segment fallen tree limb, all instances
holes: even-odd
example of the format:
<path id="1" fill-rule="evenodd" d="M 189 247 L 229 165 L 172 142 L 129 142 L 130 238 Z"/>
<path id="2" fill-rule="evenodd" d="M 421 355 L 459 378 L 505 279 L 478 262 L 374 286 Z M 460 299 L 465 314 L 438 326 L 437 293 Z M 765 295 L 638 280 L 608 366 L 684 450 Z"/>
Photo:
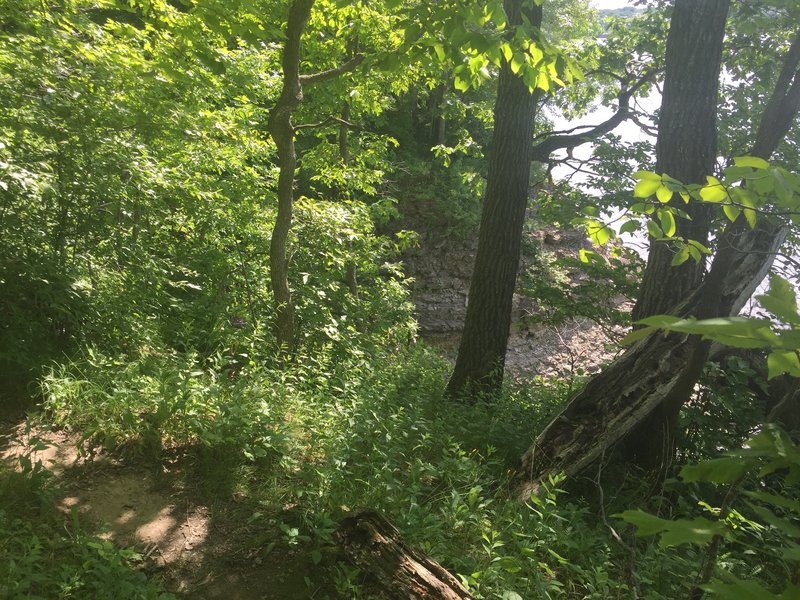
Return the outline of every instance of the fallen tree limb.
<path id="1" fill-rule="evenodd" d="M 436 562 L 408 546 L 402 539 L 398 530 L 383 516 L 373 510 L 363 510 L 345 518 L 340 523 L 334 537 L 349 562 L 368 575 L 373 586 L 382 597 L 392 600 L 469 600 L 474 599 L 455 577 Z"/>

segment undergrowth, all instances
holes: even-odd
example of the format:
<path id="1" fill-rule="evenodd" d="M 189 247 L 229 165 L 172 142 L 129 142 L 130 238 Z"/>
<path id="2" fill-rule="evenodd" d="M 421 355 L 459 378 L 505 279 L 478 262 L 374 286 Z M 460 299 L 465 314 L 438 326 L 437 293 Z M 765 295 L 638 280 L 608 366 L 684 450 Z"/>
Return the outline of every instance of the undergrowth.
<path id="1" fill-rule="evenodd" d="M 140 569 L 144 558 L 133 548 L 120 548 L 84 529 L 75 512 L 67 516 L 53 509 L 53 491 L 48 484 L 49 472 L 39 463 L 33 464 L 23 456 L 21 469 L 13 470 L 6 463 L 0 463 L 0 597 L 9 600 L 174 600 L 174 596 L 161 591 L 157 582 L 148 580 Z"/>
<path id="2" fill-rule="evenodd" d="M 454 572 L 477 599 L 562 598 L 566 599 L 645 598 L 653 600 L 686 597 L 699 579 L 707 548 L 701 543 L 684 544 L 678 551 L 651 538 L 635 538 L 633 528 L 612 515 L 636 506 L 634 495 L 623 489 L 604 489 L 588 475 L 581 494 L 565 491 L 562 479 L 552 478 L 540 493 L 523 502 L 511 495 L 511 477 L 518 458 L 571 392 L 570 381 L 537 379 L 512 383 L 493 402 L 449 402 L 442 395 L 451 365 L 422 345 L 385 345 L 341 351 L 333 346 L 297 357 L 292 366 L 281 368 L 251 359 L 231 369 L 228 362 L 185 353 L 144 353 L 123 359 L 88 350 L 74 361 L 52 368 L 44 380 L 43 421 L 83 433 L 79 442 L 87 453 L 97 446 L 140 451 L 139 457 L 157 463 L 180 450 L 191 453 L 204 490 L 223 502 L 236 494 L 236 517 L 274 542 L 258 550 L 263 561 L 286 545 L 301 551 L 315 568 L 306 581 L 310 596 L 331 598 L 313 590 L 337 590 L 335 598 L 370 599 L 368 578 L 338 559 L 332 534 L 341 518 L 361 508 L 380 510 L 395 524 L 409 543 Z M 106 598 L 106 584 L 118 597 L 157 598 L 159 593 L 134 570 L 138 556 L 133 550 L 119 550 L 81 530 L 75 521 L 64 533 L 40 508 L 25 508 L 32 499 L 46 504 L 39 470 L 29 464 L 25 474 L 4 474 L 3 492 L 14 489 L 29 500 L 5 502 L 0 524 L 5 538 L 3 583 L 19 597 Z M 716 562 L 717 572 L 779 588 L 792 564 L 770 548 L 779 548 L 786 534 L 765 522 L 745 504 L 736 507 L 738 534 L 725 543 Z M 644 508 L 668 520 L 717 518 L 727 492 L 676 480 L 668 482 L 667 497 L 655 498 Z M 82 570 L 52 558 L 63 551 L 76 558 Z M 737 395 L 728 400 L 730 411 L 743 401 Z M 755 553 L 765 557 L 759 566 L 753 563 Z"/>
<path id="3" fill-rule="evenodd" d="M 253 508 L 243 517 L 252 526 L 275 530 L 285 543 L 305 549 L 318 569 L 309 580 L 332 580 L 341 598 L 367 598 L 364 574 L 336 560 L 332 535 L 338 520 L 360 507 L 381 510 L 397 525 L 408 542 L 457 573 L 476 598 L 674 598 L 686 590 L 685 574 L 696 559 L 692 549 L 680 556 L 668 556 L 651 542 L 614 539 L 608 523 L 597 518 L 597 508 L 560 490 L 560 479 L 551 480 L 544 493 L 523 504 L 509 494 L 509 480 L 517 458 L 565 399 L 569 382 L 536 380 L 511 387 L 495 402 L 452 403 L 441 397 L 450 365 L 421 345 L 385 351 L 355 351 L 336 361 L 323 352 L 297 360 L 291 368 L 280 370 L 252 363 L 230 377 L 223 363 L 201 363 L 193 355 L 143 355 L 130 363 L 89 352 L 78 361 L 53 369 L 44 380 L 46 420 L 84 433 L 82 443 L 141 448 L 149 460 L 158 460 L 167 446 L 194 445 L 208 479 L 234 475 L 239 480 L 219 493 L 235 491 L 241 505 Z M 272 455 L 269 468 L 259 459 Z M 218 462 L 222 447 L 227 461 Z"/>

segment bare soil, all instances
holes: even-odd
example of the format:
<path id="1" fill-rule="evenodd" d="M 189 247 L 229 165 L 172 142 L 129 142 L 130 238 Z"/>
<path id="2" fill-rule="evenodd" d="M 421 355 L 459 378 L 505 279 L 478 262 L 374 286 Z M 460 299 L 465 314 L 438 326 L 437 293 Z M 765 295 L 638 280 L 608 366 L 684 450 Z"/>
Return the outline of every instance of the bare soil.
<path id="1" fill-rule="evenodd" d="M 192 467 L 180 458 L 156 470 L 151 466 L 118 459 L 103 453 L 92 456 L 81 455 L 78 436 L 61 432 L 26 432 L 25 423 L 13 427 L 0 447 L 1 459 L 17 465 L 19 455 L 28 454 L 33 462 L 39 461 L 53 473 L 59 491 L 57 508 L 67 516 L 76 511 L 87 530 L 101 531 L 100 536 L 122 547 L 134 547 L 145 557 L 144 568 L 149 575 L 162 578 L 166 590 L 188 599 L 275 600 L 297 600 L 312 597 L 318 589 L 322 573 L 312 565 L 307 550 L 286 546 L 275 524 L 267 526 L 264 520 L 249 525 L 247 517 L 253 509 L 234 496 L 205 500 L 187 485 L 187 472 Z M 38 443 L 42 449 L 31 450 Z"/>

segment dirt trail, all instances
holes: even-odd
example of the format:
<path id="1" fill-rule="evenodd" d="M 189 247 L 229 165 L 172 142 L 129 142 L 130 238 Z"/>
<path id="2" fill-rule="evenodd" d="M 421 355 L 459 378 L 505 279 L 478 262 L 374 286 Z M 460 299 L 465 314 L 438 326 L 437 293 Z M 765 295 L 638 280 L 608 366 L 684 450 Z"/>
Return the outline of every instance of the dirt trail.
<path id="1" fill-rule="evenodd" d="M 277 538 L 278 533 L 270 533 L 243 525 L 241 519 L 232 517 L 237 508 L 235 500 L 201 503 L 182 487 L 180 465 L 172 473 L 167 466 L 157 473 L 151 468 L 126 464 L 106 454 L 98 454 L 91 458 L 81 456 L 77 448 L 78 436 L 56 432 L 26 433 L 24 424 L 19 424 L 6 438 L 0 458 L 16 465 L 18 456 L 28 454 L 33 462 L 39 461 L 52 472 L 58 483 L 59 497 L 56 507 L 67 515 L 76 510 L 87 529 L 103 531 L 100 536 L 122 547 L 135 547 L 145 558 L 145 571 L 163 578 L 166 589 L 184 599 L 289 600 L 308 598 L 310 593 L 305 579 L 313 569 L 304 553 L 269 544 L 269 537 Z M 38 440 L 42 449 L 31 451 Z"/>

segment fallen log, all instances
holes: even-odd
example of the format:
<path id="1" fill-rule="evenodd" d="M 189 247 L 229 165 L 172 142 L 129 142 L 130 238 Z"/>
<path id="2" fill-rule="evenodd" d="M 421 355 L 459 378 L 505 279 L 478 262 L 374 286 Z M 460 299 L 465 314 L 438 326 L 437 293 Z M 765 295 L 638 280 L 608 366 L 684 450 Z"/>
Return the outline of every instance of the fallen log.
<path id="1" fill-rule="evenodd" d="M 455 577 L 438 563 L 410 547 L 403 541 L 398 530 L 382 515 L 372 510 L 361 510 L 343 519 L 335 532 L 334 537 L 348 561 L 368 576 L 375 590 L 380 596 L 390 600 L 469 600 L 474 599 Z"/>

